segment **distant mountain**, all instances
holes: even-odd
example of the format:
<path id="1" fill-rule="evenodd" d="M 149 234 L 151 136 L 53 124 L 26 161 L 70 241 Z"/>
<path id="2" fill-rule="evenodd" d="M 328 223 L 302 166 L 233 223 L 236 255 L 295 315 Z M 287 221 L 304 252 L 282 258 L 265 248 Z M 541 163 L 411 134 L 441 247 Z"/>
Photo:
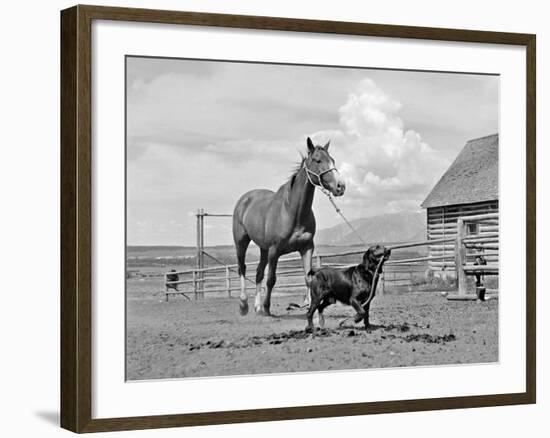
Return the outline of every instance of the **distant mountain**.
<path id="1" fill-rule="evenodd" d="M 426 217 L 425 213 L 412 212 L 401 212 L 399 213 L 387 214 L 365 218 L 358 219 L 351 222 L 353 226 L 367 243 L 382 243 L 416 241 L 426 240 Z M 316 245 L 349 245 L 361 243 L 357 237 L 350 229 L 347 224 L 343 223 L 327 229 L 317 230 L 315 237 L 315 241 Z"/>

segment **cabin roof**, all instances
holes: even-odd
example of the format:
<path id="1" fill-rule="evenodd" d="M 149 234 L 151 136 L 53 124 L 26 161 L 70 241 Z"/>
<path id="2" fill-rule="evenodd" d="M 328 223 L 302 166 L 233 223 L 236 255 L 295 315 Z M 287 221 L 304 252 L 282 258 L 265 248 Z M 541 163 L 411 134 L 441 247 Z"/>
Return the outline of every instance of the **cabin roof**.
<path id="1" fill-rule="evenodd" d="M 498 150 L 499 138 L 498 133 L 468 141 L 462 150 L 434 187 L 421 205 L 422 208 L 473 203 L 494 200 L 498 200 Z"/>

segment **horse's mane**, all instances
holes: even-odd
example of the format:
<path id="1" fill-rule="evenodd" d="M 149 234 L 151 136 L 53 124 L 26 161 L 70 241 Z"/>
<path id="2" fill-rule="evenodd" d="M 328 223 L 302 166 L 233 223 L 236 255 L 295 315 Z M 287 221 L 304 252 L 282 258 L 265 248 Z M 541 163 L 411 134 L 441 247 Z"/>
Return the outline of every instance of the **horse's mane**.
<path id="1" fill-rule="evenodd" d="M 295 164 L 291 171 L 291 175 L 288 180 L 290 183 L 290 187 L 292 188 L 294 184 L 296 178 L 298 174 L 302 168 L 306 158 L 307 157 L 302 154 L 300 154 L 300 161 Z"/>

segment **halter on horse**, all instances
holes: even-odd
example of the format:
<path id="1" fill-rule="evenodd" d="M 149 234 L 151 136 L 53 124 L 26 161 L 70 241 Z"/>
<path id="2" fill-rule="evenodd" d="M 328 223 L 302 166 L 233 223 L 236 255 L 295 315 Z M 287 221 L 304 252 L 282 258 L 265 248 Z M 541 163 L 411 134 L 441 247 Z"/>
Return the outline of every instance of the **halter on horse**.
<path id="1" fill-rule="evenodd" d="M 233 215 L 233 233 L 241 281 L 240 311 L 242 315 L 248 313 L 248 298 L 245 286 L 245 276 L 246 272 L 245 257 L 250 241 L 254 241 L 260 249 L 260 259 L 256 273 L 255 311 L 269 315 L 272 290 L 275 284 L 277 263 L 280 256 L 296 251 L 301 255 L 307 286 L 308 282 L 307 275 L 311 268 L 311 261 L 314 248 L 313 240 L 316 229 L 315 217 L 311 208 L 316 185 L 322 190 L 335 196 L 344 195 L 345 184 L 334 164 L 334 159 L 328 154 L 329 142 L 324 146 L 314 146 L 309 137 L 307 143 L 308 153 L 292 177 L 275 192 L 268 190 L 253 190 L 243 195 L 236 204 Z M 266 266 L 268 266 L 267 291 L 262 305 L 261 301 L 261 287 Z"/>

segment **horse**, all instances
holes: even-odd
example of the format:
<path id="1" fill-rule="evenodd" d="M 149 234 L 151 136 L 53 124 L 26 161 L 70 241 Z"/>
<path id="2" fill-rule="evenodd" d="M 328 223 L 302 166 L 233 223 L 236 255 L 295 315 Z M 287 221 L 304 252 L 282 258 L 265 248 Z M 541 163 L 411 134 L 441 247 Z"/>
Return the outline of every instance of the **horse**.
<path id="1" fill-rule="evenodd" d="M 311 269 L 312 256 L 314 249 L 314 236 L 316 229 L 316 224 L 312 206 L 316 186 L 328 191 L 335 196 L 342 196 L 345 191 L 345 183 L 337 169 L 334 160 L 328 153 L 330 140 L 323 146 L 315 145 L 308 136 L 307 141 L 307 155 L 303 157 L 290 178 L 275 192 L 263 188 L 250 191 L 241 196 L 234 208 L 232 228 L 238 263 L 238 272 L 241 284 L 240 305 L 240 315 L 248 314 L 248 298 L 245 282 L 246 269 L 245 258 L 250 241 L 254 241 L 260 249 L 260 259 L 256 271 L 255 312 L 270 316 L 271 293 L 276 282 L 276 272 L 278 260 L 281 256 L 295 251 L 300 253 L 302 261 L 306 285 L 309 289 L 308 273 Z M 261 300 L 262 283 L 266 265 L 268 269 L 266 295 L 262 305 Z"/>

